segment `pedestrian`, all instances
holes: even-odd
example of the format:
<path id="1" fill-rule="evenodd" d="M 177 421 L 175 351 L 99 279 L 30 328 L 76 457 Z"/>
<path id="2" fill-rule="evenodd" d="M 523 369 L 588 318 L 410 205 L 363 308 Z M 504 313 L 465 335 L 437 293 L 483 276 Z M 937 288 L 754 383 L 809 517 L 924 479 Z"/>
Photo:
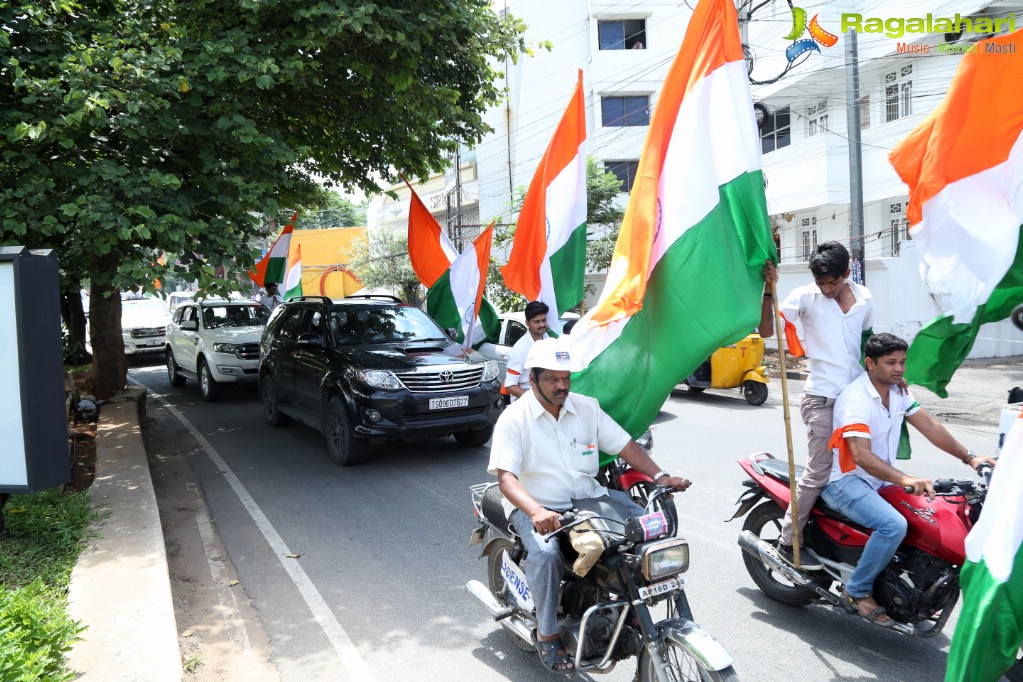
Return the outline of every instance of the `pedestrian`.
<path id="1" fill-rule="evenodd" d="M 266 307 L 271 311 L 282 302 L 282 298 L 278 292 L 278 284 L 271 282 L 266 282 L 264 286 L 265 293 L 261 294 L 258 293 L 252 298 Z"/>
<path id="2" fill-rule="evenodd" d="M 806 355 L 809 374 L 800 403 L 800 412 L 806 429 L 808 451 L 806 465 L 796 487 L 797 523 L 801 533 L 822 488 L 828 484 L 832 463 L 832 453 L 828 445 L 833 428 L 833 408 L 838 395 L 864 371 L 861 363 L 863 342 L 871 335 L 873 304 L 869 289 L 850 281 L 849 251 L 835 240 L 819 245 L 807 263 L 815 281 L 795 289 L 779 306 L 784 322 L 788 352 L 797 357 Z M 794 530 L 790 508 L 785 514 L 778 545 L 779 554 L 791 564 L 794 560 L 792 548 Z M 805 570 L 821 570 L 821 564 L 810 556 L 802 555 L 800 565 Z M 765 281 L 778 281 L 778 271 L 772 262 L 764 266 Z M 799 342 L 794 324 L 797 320 L 802 323 L 805 347 Z M 774 331 L 771 318 L 761 334 L 770 337 Z M 771 306 L 771 292 L 764 292 L 763 309 Z"/>
<path id="3" fill-rule="evenodd" d="M 501 392 L 511 396 L 512 402 L 530 390 L 529 373 L 524 371 L 524 365 L 530 349 L 535 341 L 548 338 L 547 330 L 548 326 L 547 322 L 548 306 L 541 301 L 532 301 L 526 305 L 524 313 L 527 331 L 513 346 L 508 359 L 505 381 Z"/>

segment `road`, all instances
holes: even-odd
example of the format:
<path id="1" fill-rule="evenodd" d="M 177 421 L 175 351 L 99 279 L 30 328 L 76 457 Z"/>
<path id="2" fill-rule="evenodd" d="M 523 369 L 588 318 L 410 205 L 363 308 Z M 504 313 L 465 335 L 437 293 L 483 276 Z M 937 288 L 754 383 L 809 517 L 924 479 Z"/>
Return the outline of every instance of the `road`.
<path id="1" fill-rule="evenodd" d="M 204 404 L 193 381 L 181 389 L 170 388 L 162 367 L 134 367 L 130 374 L 179 414 L 151 399 L 149 411 L 178 443 L 187 443 L 218 533 L 269 638 L 271 656 L 283 680 L 550 680 L 534 657 L 516 649 L 463 591 L 467 579 L 484 579 L 485 565 L 467 542 L 474 524 L 467 487 L 487 479 L 488 447 L 462 449 L 450 438 L 380 446 L 367 464 L 343 469 L 330 462 L 319 434 L 300 424 L 274 429 L 264 423 L 254 385 L 228 391 L 222 403 Z M 746 574 L 736 540 L 742 521 L 728 523 L 744 477 L 735 459 L 752 452 L 767 451 L 784 456 L 786 442 L 779 382 L 774 379 L 767 404 L 751 408 L 735 392 L 677 393 L 667 400 L 654 426 L 654 458 L 665 469 L 694 480 L 691 490 L 676 497 L 684 535 L 692 547 L 687 591 L 698 621 L 725 645 L 744 680 L 942 680 L 955 614 L 943 634 L 929 640 L 908 639 L 825 607 L 788 608 L 766 599 Z M 980 375 L 956 405 L 918 394 L 925 407 L 951 416 L 948 426 L 959 439 L 978 452 L 994 451 L 997 410 L 1004 397 L 1003 387 Z M 969 475 L 964 467 L 917 436 L 910 471 L 934 477 Z M 796 407 L 801 382 L 789 382 L 796 462 L 805 460 L 805 440 Z M 631 680 L 635 667 L 627 664 L 597 679 Z M 1020 383 L 1018 365 L 989 374 Z"/>

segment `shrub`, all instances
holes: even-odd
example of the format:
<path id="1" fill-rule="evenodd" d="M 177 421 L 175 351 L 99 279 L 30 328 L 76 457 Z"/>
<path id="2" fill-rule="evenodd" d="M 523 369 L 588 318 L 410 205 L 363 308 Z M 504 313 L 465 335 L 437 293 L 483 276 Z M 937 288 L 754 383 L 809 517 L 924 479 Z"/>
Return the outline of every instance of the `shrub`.
<path id="1" fill-rule="evenodd" d="M 74 675 L 63 667 L 64 656 L 70 649 L 72 643 L 84 629 L 79 623 L 69 619 L 65 612 L 66 599 L 53 588 L 46 586 L 40 578 L 24 587 L 12 590 L 0 587 L 0 679 L 12 682 L 33 682 L 37 680 L 52 680 L 58 682 L 73 679 Z"/>

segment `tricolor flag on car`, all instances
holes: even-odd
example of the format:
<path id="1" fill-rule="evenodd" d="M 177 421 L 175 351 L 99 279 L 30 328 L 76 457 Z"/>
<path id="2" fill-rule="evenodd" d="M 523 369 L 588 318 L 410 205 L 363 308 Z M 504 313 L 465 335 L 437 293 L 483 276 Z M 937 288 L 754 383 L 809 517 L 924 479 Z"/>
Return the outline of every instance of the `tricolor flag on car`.
<path id="1" fill-rule="evenodd" d="M 982 41 L 962 59 L 943 102 L 890 154 L 892 165 L 909 188 L 909 232 L 919 252 L 924 279 L 942 312 L 916 335 L 908 351 L 905 379 L 947 398 L 946 385 L 970 351 L 982 324 L 1007 319 L 1015 305 L 1023 302 L 1023 255 L 1020 238 L 1023 210 L 1023 50 L 1008 51 L 1019 43 L 1023 31 Z M 987 45 L 1005 50 L 987 53 Z"/>
<path id="2" fill-rule="evenodd" d="M 501 270 L 507 287 L 531 300 L 539 300 L 547 304 L 552 313 L 548 315 L 548 324 L 557 333 L 561 332 L 560 315 L 583 300 L 587 236 L 586 222 L 587 208 L 585 143 L 586 129 L 582 74 L 580 69 L 577 84 L 569 104 L 542 158 L 525 197 L 520 213 L 508 262 Z"/>
<path id="3" fill-rule="evenodd" d="M 278 236 L 265 256 L 255 265 L 254 269 L 248 272 L 249 277 L 258 285 L 262 287 L 268 282 L 280 284 L 284 281 L 285 270 L 289 253 L 291 237 L 294 229 L 294 224 L 297 218 L 297 212 L 295 212 L 290 220 Z"/>
<path id="4" fill-rule="evenodd" d="M 598 398 L 606 411 L 636 437 L 650 425 L 672 388 L 686 377 L 718 347 L 743 338 L 760 322 L 763 263 L 777 258 L 766 209 L 760 145 L 733 0 L 699 0 L 679 52 L 670 69 L 653 116 L 606 283 L 598 304 L 574 327 L 570 339 L 590 365 L 573 378 L 573 389 Z"/>
<path id="5" fill-rule="evenodd" d="M 409 256 L 416 276 L 427 290 L 427 313 L 443 327 L 456 330 L 456 340 L 466 346 L 479 344 L 489 339 L 496 340 L 500 330 L 500 321 L 491 304 L 483 297 L 493 235 L 493 224 L 489 227 L 460 256 L 448 237 L 407 181 L 411 194 L 408 230 Z"/>

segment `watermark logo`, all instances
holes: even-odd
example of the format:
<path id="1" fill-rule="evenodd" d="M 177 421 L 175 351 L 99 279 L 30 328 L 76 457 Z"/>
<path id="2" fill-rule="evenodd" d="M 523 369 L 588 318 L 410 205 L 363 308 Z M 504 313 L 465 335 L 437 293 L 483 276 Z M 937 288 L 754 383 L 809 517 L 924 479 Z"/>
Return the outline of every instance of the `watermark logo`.
<path id="1" fill-rule="evenodd" d="M 795 41 L 785 50 L 785 55 L 790 64 L 803 54 L 812 51 L 820 52 L 820 45 L 826 47 L 833 47 L 838 41 L 838 36 L 824 29 L 819 22 L 819 14 L 815 15 L 807 24 L 807 14 L 805 10 L 799 7 L 792 6 L 792 30 L 783 39 Z M 810 38 L 801 38 L 806 31 L 810 34 Z"/>

